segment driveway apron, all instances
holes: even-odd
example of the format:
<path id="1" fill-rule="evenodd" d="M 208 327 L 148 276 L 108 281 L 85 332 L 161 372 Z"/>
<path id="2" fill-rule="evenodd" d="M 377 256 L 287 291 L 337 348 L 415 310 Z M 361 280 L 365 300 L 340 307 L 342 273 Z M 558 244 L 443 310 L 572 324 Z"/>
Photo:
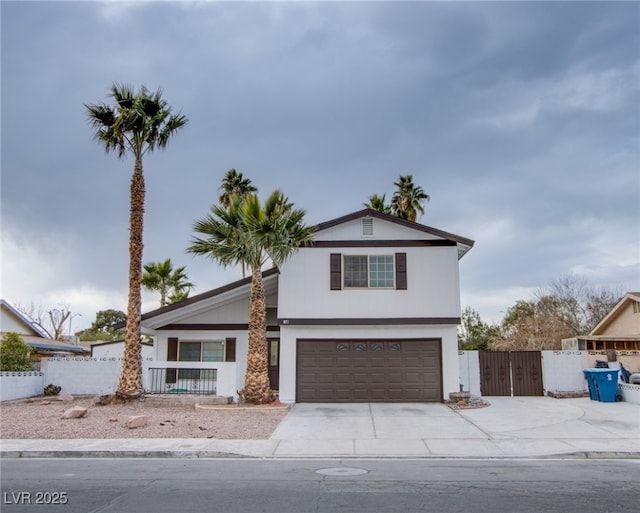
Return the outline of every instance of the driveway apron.
<path id="1" fill-rule="evenodd" d="M 285 456 L 293 454 L 315 456 L 326 454 L 352 456 L 357 454 L 374 456 L 397 455 L 427 456 L 433 454 L 424 440 L 456 440 L 463 439 L 479 441 L 488 438 L 487 434 L 446 405 L 434 403 L 367 403 L 345 404 L 319 403 L 298 403 L 292 407 L 288 415 L 273 433 L 270 439 L 279 441 L 275 455 Z"/>

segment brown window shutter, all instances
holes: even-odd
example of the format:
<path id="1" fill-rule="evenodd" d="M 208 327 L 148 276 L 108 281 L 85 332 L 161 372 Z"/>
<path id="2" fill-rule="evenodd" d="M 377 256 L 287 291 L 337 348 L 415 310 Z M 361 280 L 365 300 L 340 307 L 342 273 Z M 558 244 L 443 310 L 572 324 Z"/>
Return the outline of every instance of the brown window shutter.
<path id="1" fill-rule="evenodd" d="M 406 253 L 395 253 L 395 266 L 396 288 L 398 290 L 407 290 L 407 274 Z"/>
<path id="2" fill-rule="evenodd" d="M 225 343 L 225 362 L 236 362 L 236 338 L 232 337 L 226 338 Z"/>
<path id="3" fill-rule="evenodd" d="M 340 253 L 332 253 L 330 256 L 330 290 L 341 290 L 342 280 L 341 272 L 342 268 L 342 258 Z"/>
<path id="4" fill-rule="evenodd" d="M 169 337 L 168 340 L 167 361 L 178 361 L 178 337 Z"/>
<path id="5" fill-rule="evenodd" d="M 178 361 L 178 337 L 168 337 L 167 356 L 167 361 Z M 166 383 L 176 383 L 177 373 L 176 368 L 168 368 L 166 371 Z"/>

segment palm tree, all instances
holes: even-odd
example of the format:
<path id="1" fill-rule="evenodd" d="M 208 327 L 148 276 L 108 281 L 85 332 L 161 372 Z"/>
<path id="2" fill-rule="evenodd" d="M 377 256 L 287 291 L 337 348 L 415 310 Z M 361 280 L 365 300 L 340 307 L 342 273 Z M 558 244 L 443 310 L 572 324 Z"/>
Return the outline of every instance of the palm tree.
<path id="1" fill-rule="evenodd" d="M 249 178 L 245 179 L 243 176 L 242 172 L 237 172 L 233 167 L 225 174 L 220 188 L 221 194 L 218 199 L 223 207 L 229 208 L 233 200 L 246 196 L 247 194 L 257 192 L 257 188 L 253 186 Z M 241 262 L 242 277 L 245 278 L 246 274 L 246 262 L 242 259 Z"/>
<path id="2" fill-rule="evenodd" d="M 366 208 L 370 209 L 386 214 L 391 214 L 391 206 L 386 203 L 386 193 L 381 196 L 374 194 L 369 197 L 369 201 L 363 204 Z"/>
<path id="3" fill-rule="evenodd" d="M 163 98 L 161 90 L 151 93 L 143 85 L 137 93 L 128 85 L 114 83 L 111 87 L 109 97 L 113 99 L 115 105 L 99 104 L 91 105 L 85 104 L 90 122 L 94 130 L 95 139 L 102 143 L 107 153 L 114 151 L 120 159 L 129 154 L 134 158 L 134 166 L 130 189 L 129 289 L 126 328 L 124 361 L 116 395 L 124 399 L 132 399 L 142 396 L 142 367 L 140 337 L 142 258 L 143 244 L 143 226 L 145 191 L 142 157 L 158 148 L 164 148 L 173 135 L 189 121 L 184 115 L 171 113 L 171 108 Z"/>
<path id="4" fill-rule="evenodd" d="M 253 186 L 250 179 L 244 179 L 242 172 L 238 172 L 232 168 L 224 176 L 220 189 L 221 193 L 219 197 L 219 201 L 225 208 L 229 207 L 233 199 L 244 196 L 250 193 L 257 192 L 257 188 Z"/>
<path id="5" fill-rule="evenodd" d="M 263 206 L 255 193 L 234 199 L 227 208 L 215 205 L 206 217 L 194 223 L 193 230 L 204 237 L 194 237 L 187 252 L 207 256 L 224 266 L 233 265 L 243 260 L 247 262 L 251 270 L 249 341 L 244 387 L 238 394 L 243 401 L 258 404 L 271 403 L 275 398 L 269 383 L 266 332 L 266 304 L 262 276 L 262 267 L 270 258 L 276 266 L 281 264 L 299 248 L 313 240 L 313 228 L 303 224 L 304 210 L 296 209 L 280 191 L 276 190 L 269 197 Z"/>
<path id="6" fill-rule="evenodd" d="M 148 290 L 160 292 L 160 306 L 163 307 L 178 300 L 187 299 L 190 289 L 194 287 L 193 283 L 189 282 L 184 266 L 174 269 L 170 258 L 162 262 L 151 262 L 144 265 L 144 271 L 142 277 L 142 285 Z"/>
<path id="7" fill-rule="evenodd" d="M 417 217 L 417 211 L 424 215 L 424 210 L 423 201 L 429 201 L 430 197 L 424 191 L 422 187 L 414 185 L 412 175 L 399 176 L 399 182 L 393 182 L 397 189 L 392 198 L 391 205 L 392 213 L 398 217 L 415 222 Z"/>

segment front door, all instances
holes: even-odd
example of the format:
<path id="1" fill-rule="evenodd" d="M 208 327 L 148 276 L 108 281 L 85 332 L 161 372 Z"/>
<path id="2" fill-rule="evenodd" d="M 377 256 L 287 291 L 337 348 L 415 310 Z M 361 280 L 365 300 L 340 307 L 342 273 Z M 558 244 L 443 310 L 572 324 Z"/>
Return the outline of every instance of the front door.
<path id="1" fill-rule="evenodd" d="M 279 339 L 268 339 L 268 369 L 271 389 L 275 391 L 279 390 L 279 347 L 280 343 Z"/>

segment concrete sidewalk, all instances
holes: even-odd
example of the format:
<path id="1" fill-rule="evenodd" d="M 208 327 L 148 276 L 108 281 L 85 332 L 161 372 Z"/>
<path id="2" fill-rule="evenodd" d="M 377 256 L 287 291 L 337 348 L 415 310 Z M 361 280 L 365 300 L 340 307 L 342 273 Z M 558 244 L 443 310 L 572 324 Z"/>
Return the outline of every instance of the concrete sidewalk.
<path id="1" fill-rule="evenodd" d="M 1 440 L 1 457 L 187 457 L 342 458 L 380 457 L 399 458 L 499 458 L 560 457 L 640 458 L 640 406 L 629 403 L 602 403 L 583 398 L 575 399 L 488 397 L 491 406 L 482 409 L 454 411 L 445 405 L 432 403 L 390 404 L 371 403 L 351 404 L 295 404 L 269 440 L 154 439 L 24 440 Z"/>

